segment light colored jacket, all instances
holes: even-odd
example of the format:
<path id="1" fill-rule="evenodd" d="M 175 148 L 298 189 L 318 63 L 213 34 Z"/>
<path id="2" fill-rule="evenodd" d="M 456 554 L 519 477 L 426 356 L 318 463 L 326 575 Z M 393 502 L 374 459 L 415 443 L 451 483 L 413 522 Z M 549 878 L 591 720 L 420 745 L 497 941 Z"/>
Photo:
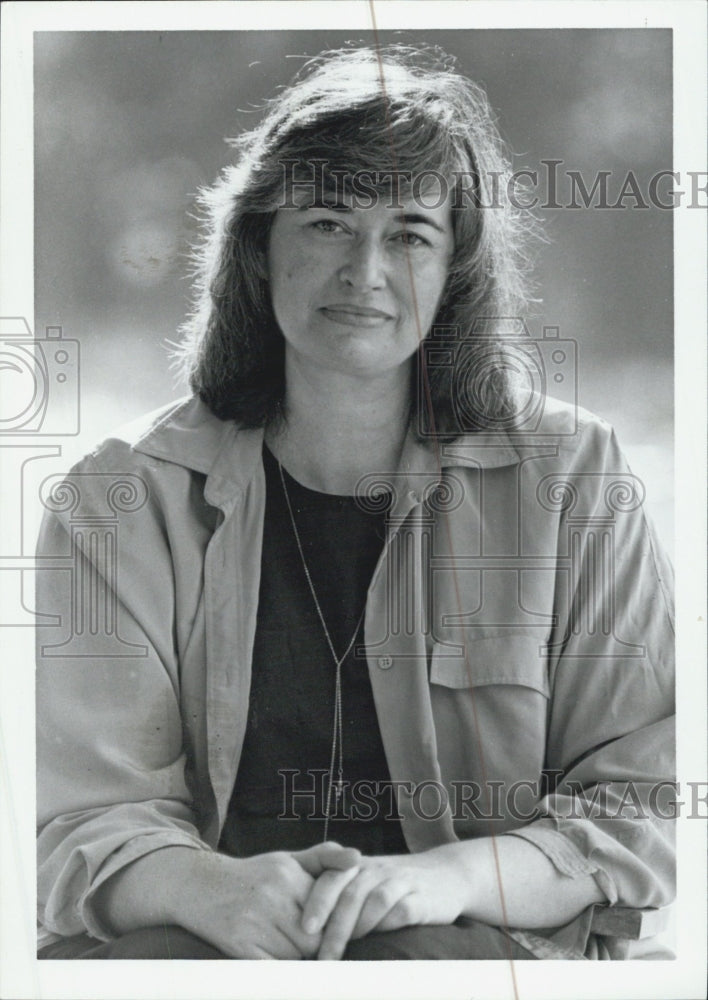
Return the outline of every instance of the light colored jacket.
<path id="1" fill-rule="evenodd" d="M 673 638 L 669 591 L 672 573 L 644 516 L 641 483 L 629 471 L 607 423 L 549 399 L 534 435 L 477 434 L 436 449 L 408 437 L 398 472 L 361 483 L 373 503 L 378 485 L 394 492 L 388 538 L 369 588 L 365 620 L 365 653 L 391 779 L 398 785 L 403 832 L 411 852 L 475 835 L 512 834 L 532 842 L 569 878 L 592 872 L 611 905 L 659 908 L 672 899 L 674 864 L 665 793 L 673 775 Z M 216 849 L 236 776 L 246 723 L 258 595 L 265 496 L 261 433 L 218 420 L 199 400 L 190 397 L 108 439 L 63 479 L 44 484 L 46 512 L 38 549 L 38 612 L 51 616 L 38 631 L 38 852 L 39 918 L 44 934 L 109 936 L 91 907 L 94 892 L 109 876 L 143 855 L 170 844 Z M 626 950 L 592 933 L 588 911 L 564 928 L 519 937 L 541 957 L 624 957 Z"/>

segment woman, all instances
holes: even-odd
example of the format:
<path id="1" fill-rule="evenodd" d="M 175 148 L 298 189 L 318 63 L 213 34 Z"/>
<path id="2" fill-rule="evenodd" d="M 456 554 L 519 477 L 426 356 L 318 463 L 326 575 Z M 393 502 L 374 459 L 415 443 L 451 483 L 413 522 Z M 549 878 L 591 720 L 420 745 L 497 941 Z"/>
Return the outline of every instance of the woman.
<path id="1" fill-rule="evenodd" d="M 666 564 L 644 519 L 638 489 L 606 424 L 585 412 L 514 388 L 512 370 L 541 364 L 517 317 L 523 301 L 523 220 L 497 192 L 508 166 L 482 91 L 425 53 L 394 48 L 331 53 L 314 62 L 237 144 L 238 161 L 206 196 L 210 227 L 199 262 L 197 304 L 183 352 L 194 396 L 110 438 L 49 496 L 39 551 L 73 558 L 73 572 L 40 572 L 39 609 L 61 624 L 39 630 L 39 916 L 45 932 L 40 957 L 445 958 L 627 957 L 627 941 L 598 933 L 597 917 L 616 907 L 660 907 L 671 900 L 672 850 L 655 784 L 671 778 L 672 648 Z M 109 541 L 95 526 L 114 518 Z"/>

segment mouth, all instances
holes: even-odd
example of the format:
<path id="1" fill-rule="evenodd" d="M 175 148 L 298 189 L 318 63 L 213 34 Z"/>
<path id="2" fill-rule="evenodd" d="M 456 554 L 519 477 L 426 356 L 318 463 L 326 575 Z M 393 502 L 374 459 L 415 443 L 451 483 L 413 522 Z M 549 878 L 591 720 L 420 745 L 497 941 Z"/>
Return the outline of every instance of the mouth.
<path id="1" fill-rule="evenodd" d="M 330 320 L 342 325 L 360 327 L 374 327 L 379 326 L 394 319 L 392 315 L 384 311 L 369 307 L 342 303 L 334 303 L 321 308 L 320 312 Z"/>

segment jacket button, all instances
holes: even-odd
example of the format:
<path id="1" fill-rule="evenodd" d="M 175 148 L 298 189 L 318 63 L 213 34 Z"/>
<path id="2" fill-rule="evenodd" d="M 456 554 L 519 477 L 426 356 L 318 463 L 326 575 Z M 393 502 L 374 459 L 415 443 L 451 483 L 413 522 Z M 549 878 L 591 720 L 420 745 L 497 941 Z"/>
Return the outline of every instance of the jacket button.
<path id="1" fill-rule="evenodd" d="M 378 666 L 382 669 L 390 669 L 393 665 L 393 658 L 390 656 L 382 656 L 378 658 Z"/>

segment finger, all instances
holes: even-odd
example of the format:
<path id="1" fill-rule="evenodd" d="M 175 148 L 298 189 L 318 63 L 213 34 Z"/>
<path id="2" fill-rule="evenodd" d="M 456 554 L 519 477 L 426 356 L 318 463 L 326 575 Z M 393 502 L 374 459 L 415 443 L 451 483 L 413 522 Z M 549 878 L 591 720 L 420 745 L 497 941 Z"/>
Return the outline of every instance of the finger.
<path id="1" fill-rule="evenodd" d="M 384 922 L 389 919 L 389 914 L 393 914 L 391 919 L 400 921 L 395 924 L 395 928 L 406 926 L 411 922 L 408 918 L 413 897 L 410 887 L 394 880 L 388 880 L 375 886 L 368 895 L 364 902 L 357 921 L 351 935 L 352 939 L 357 939 L 365 936 L 375 930 L 394 929 L 394 927 L 383 926 Z"/>
<path id="2" fill-rule="evenodd" d="M 365 900 L 372 887 L 370 876 L 363 871 L 342 889 L 334 909 L 323 931 L 321 944 L 318 953 L 318 960 L 340 960 L 350 939 Z"/>
<path id="3" fill-rule="evenodd" d="M 276 926 L 272 926 L 269 930 L 267 937 L 265 935 L 261 941 L 253 944 L 253 955 L 246 955 L 249 957 L 267 959 L 296 960 L 309 957 L 315 954 L 317 950 L 316 942 L 306 943 L 296 941 L 289 935 Z M 307 946 L 312 943 L 312 947 Z"/>
<path id="4" fill-rule="evenodd" d="M 292 856 L 308 874 L 316 877 L 327 869 L 345 870 L 356 866 L 360 863 L 361 855 L 359 851 L 353 848 L 344 847 L 334 842 L 326 842 L 301 851 L 292 852 Z"/>
<path id="5" fill-rule="evenodd" d="M 350 868 L 343 871 L 331 870 L 323 872 L 317 879 L 313 886 L 305 903 L 302 916 L 302 927 L 307 933 L 314 934 L 320 932 L 326 923 L 343 889 L 358 873 L 359 868 Z"/>
<path id="6" fill-rule="evenodd" d="M 299 914 L 292 923 L 283 929 L 283 933 L 290 943 L 297 951 L 296 958 L 311 958 L 315 957 L 319 949 L 322 937 L 321 933 L 310 934 L 301 929 Z"/>
<path id="7" fill-rule="evenodd" d="M 419 899 L 415 892 L 409 892 L 398 900 L 374 927 L 370 928 L 369 933 L 373 930 L 379 932 L 395 930 L 405 927 L 420 924 Z"/>
<path id="8" fill-rule="evenodd" d="M 293 858 L 287 853 L 284 858 L 284 864 L 281 874 L 280 892 L 282 892 L 282 899 L 293 900 L 300 909 L 305 903 L 315 883 L 314 878 Z"/>
<path id="9" fill-rule="evenodd" d="M 322 936 L 320 931 L 311 934 L 303 928 L 301 904 L 294 900 L 282 899 L 279 907 L 273 918 L 273 927 L 281 934 L 285 936 L 298 953 L 297 957 L 311 957 L 315 956 L 319 948 Z M 308 876 L 311 886 L 313 881 Z"/>

